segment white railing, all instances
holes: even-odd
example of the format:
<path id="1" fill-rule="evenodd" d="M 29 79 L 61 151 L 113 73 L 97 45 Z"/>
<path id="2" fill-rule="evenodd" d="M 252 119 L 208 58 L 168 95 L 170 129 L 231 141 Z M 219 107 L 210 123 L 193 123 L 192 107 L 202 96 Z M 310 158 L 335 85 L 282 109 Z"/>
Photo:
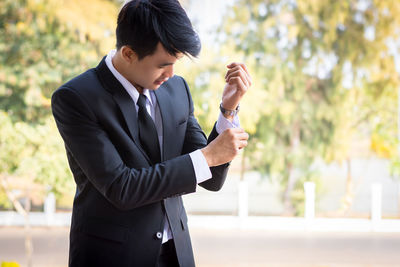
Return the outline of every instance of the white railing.
<path id="1" fill-rule="evenodd" d="M 193 227 L 222 228 L 244 228 L 274 230 L 292 230 L 296 231 L 300 230 L 313 231 L 344 231 L 363 232 L 367 231 L 384 232 L 400 232 L 400 220 L 394 220 L 382 219 L 382 185 L 378 183 L 371 184 L 371 198 L 370 219 L 327 218 L 315 218 L 315 184 L 311 182 L 304 183 L 305 199 L 305 213 L 304 217 L 292 217 L 292 218 L 272 216 L 248 216 L 248 187 L 247 183 L 242 181 L 239 185 L 238 194 L 238 216 L 215 216 L 189 215 L 190 223 Z M 53 194 L 49 194 L 44 203 L 44 212 L 30 212 L 30 221 L 32 226 L 69 226 L 71 219 L 71 212 L 55 212 L 55 198 Z M 22 226 L 25 222 L 23 216 L 13 211 L 0 212 L 0 226 Z"/>

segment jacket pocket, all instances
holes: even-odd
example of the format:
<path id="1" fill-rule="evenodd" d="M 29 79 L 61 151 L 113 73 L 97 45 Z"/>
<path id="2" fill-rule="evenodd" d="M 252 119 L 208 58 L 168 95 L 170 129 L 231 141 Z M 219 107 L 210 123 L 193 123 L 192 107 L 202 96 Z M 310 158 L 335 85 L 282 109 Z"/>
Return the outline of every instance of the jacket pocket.
<path id="1" fill-rule="evenodd" d="M 93 219 L 84 224 L 81 228 L 81 232 L 85 233 L 89 235 L 113 241 L 122 243 L 126 241 L 128 237 L 130 231 L 128 228 L 100 220 Z"/>
<path id="2" fill-rule="evenodd" d="M 180 120 L 179 121 L 176 127 L 179 127 L 186 124 L 187 120 L 186 118 Z"/>

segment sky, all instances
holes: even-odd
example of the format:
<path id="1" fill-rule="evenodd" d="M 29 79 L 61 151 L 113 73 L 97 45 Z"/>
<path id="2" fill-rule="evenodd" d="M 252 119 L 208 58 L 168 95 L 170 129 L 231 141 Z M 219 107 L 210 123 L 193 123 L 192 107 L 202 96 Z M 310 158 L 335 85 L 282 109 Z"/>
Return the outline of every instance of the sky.
<path id="1" fill-rule="evenodd" d="M 212 43 L 214 35 L 212 34 L 221 23 L 223 18 L 223 16 L 229 7 L 235 0 L 190 0 L 190 6 L 186 9 L 187 13 L 200 37 L 202 43 Z"/>

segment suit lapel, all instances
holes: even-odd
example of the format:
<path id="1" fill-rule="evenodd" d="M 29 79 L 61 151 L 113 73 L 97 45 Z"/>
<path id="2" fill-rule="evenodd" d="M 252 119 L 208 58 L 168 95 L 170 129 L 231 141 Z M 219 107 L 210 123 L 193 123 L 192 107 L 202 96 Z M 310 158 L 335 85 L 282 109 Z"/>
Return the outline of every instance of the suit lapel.
<path id="1" fill-rule="evenodd" d="M 162 119 L 163 131 L 163 139 L 162 160 L 168 160 L 174 156 L 169 154 L 173 151 L 173 147 L 175 143 L 174 141 L 176 137 L 176 132 L 173 114 L 174 114 L 173 103 L 171 102 L 171 98 L 166 87 L 171 85 L 167 84 L 169 83 L 164 83 L 160 88 L 154 91 L 157 99 L 157 102 L 159 106 Z"/>
<path id="2" fill-rule="evenodd" d="M 115 101 L 118 105 L 122 113 L 132 139 L 134 141 L 148 161 L 150 162 L 150 159 L 142 148 L 139 141 L 138 132 L 138 126 L 136 120 L 137 116 L 135 107 L 133 102 L 131 98 L 121 84 L 115 77 L 112 73 L 107 66 L 105 62 L 105 56 L 96 68 L 96 70 L 99 79 L 105 88 L 112 94 Z"/>

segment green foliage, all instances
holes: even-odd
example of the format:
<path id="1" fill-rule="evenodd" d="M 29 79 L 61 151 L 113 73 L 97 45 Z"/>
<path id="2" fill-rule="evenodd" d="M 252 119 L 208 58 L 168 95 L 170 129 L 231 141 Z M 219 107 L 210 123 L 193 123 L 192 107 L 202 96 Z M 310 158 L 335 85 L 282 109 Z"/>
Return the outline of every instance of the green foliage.
<path id="1" fill-rule="evenodd" d="M 39 195 L 43 196 L 49 189 L 59 195 L 70 192 L 74 189 L 74 184 L 68 166 L 62 141 L 58 134 L 55 124 L 51 118 L 47 119 L 45 124 L 33 126 L 23 122 L 13 123 L 5 112 L 0 112 L 0 174 L 2 179 L 13 178 L 8 179 L 11 187 L 10 189 L 18 189 L 37 188 L 33 195 Z M 8 201 L 0 202 L 2 204 L 8 203 Z"/>
<path id="2" fill-rule="evenodd" d="M 21 124 L 14 125 L 7 114 L 4 112 L 0 112 L 0 173 L 3 174 L 9 175 L 15 172 L 18 168 L 20 163 L 26 156 L 30 154 L 31 151 L 25 150 L 27 144 L 27 140 L 21 131 Z"/>
<path id="3" fill-rule="evenodd" d="M 239 0 L 224 21 L 222 28 L 222 39 L 240 53 L 244 52 L 247 58 L 257 61 L 251 72 L 261 83 L 256 84 L 254 90 L 266 91 L 267 96 L 255 132 L 249 144 L 252 167 L 268 174 L 270 178 L 280 180 L 287 198 L 295 187 L 298 181 L 303 180 L 308 174 L 313 163 L 318 159 L 341 161 L 353 155 L 357 143 L 364 140 L 371 140 L 371 133 L 375 133 L 374 145 L 369 147 L 376 151 L 386 149 L 384 156 L 389 157 L 395 145 L 395 126 L 397 91 L 399 80 L 395 67 L 390 45 L 395 46 L 394 40 L 398 39 L 400 22 L 396 14 L 400 9 L 400 1 L 361 1 L 299 0 L 295 1 L 281 0 L 268 1 L 256 0 L 249 1 Z"/>
<path id="4" fill-rule="evenodd" d="M 105 53 L 103 45 L 115 43 L 113 33 L 115 26 L 117 8 L 116 1 L 94 0 L 83 1 L 74 0 L 61 2 L 57 0 L 1 0 L 0 5 L 0 179 L 7 179 L 10 189 L 34 191 L 29 194 L 41 197 L 51 189 L 59 197 L 63 194 L 70 194 L 74 189 L 74 183 L 68 167 L 64 146 L 51 115 L 50 100 L 52 92 L 64 82 L 89 68 L 94 67 Z M 5 192 L 0 191 L 0 205 L 6 206 L 10 204 L 6 199 Z M 94 16 L 87 16 L 89 8 Z"/>
<path id="5" fill-rule="evenodd" d="M 228 70 L 226 66 L 233 61 L 238 62 L 243 62 L 244 55 L 239 52 L 235 52 L 233 48 L 226 48 L 219 50 L 213 48 L 206 44 L 202 49 L 199 59 L 191 59 L 185 58 L 178 62 L 176 69 L 177 74 L 183 76 L 189 85 L 194 103 L 196 117 L 205 132 L 210 132 L 220 112 L 219 107 L 225 83 L 225 75 Z M 267 97 L 267 92 L 251 88 L 246 94 L 246 97 L 242 100 L 240 112 L 240 119 L 241 127 L 251 134 L 256 131 L 256 125 L 261 116 L 261 112 L 265 107 L 264 102 Z M 256 77 L 252 77 L 254 85 L 262 83 Z M 253 66 L 255 63 L 248 59 L 245 64 L 249 67 Z"/>
<path id="6" fill-rule="evenodd" d="M 29 149 L 30 153 L 20 160 L 18 164 L 18 168 L 15 173 L 19 177 L 25 177 L 32 176 L 34 183 L 46 186 L 46 191 L 50 189 L 50 190 L 59 195 L 73 191 L 74 185 L 72 177 L 68 167 L 68 163 L 65 154 L 65 149 L 62 144 L 62 140 L 58 132 L 55 124 L 52 118 L 47 118 L 44 124 L 33 127 L 29 125 L 20 123 L 16 125 L 17 129 L 17 132 L 20 131 L 27 142 L 24 149 L 24 153 Z"/>
<path id="7" fill-rule="evenodd" d="M 54 10 L 54 1 L 46 0 L 39 1 L 19 0 L 5 0 L 0 2 L 0 109 L 7 111 L 14 121 L 24 120 L 38 123 L 50 115 L 50 95 L 61 83 L 87 68 L 94 65 L 99 56 L 96 50 L 97 43 L 86 40 L 81 40 L 74 30 L 62 25 Z"/>

